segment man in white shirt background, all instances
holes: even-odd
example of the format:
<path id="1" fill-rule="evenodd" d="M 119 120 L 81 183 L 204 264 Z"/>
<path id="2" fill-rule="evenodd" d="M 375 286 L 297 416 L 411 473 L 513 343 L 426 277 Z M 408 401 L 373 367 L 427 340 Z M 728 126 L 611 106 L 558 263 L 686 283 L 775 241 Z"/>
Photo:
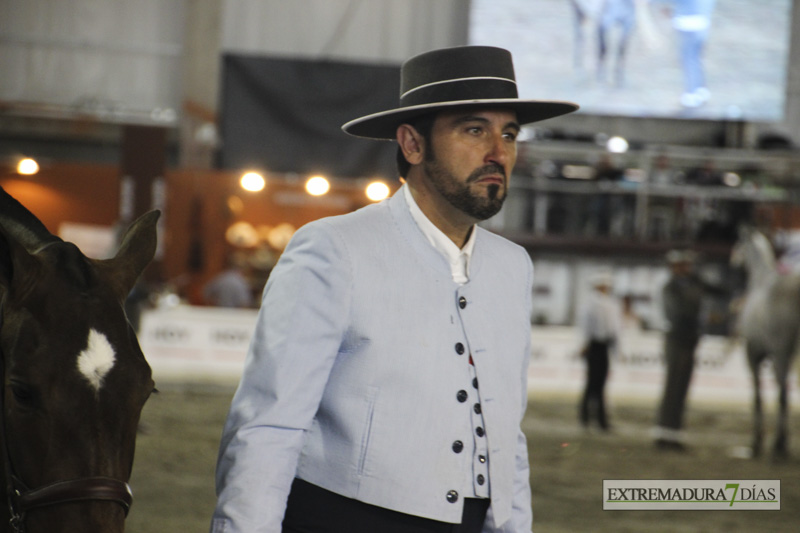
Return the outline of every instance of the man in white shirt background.
<path id="1" fill-rule="evenodd" d="M 609 372 L 611 350 L 618 348 L 621 326 L 621 306 L 612 294 L 613 278 L 610 272 L 602 271 L 593 274 L 590 280 L 592 288 L 588 303 L 581 316 L 579 324 L 583 335 L 583 344 L 582 355 L 586 362 L 587 373 L 585 389 L 579 408 L 579 418 L 582 425 L 587 429 L 594 418 L 602 431 L 608 431 L 610 427 L 605 402 L 605 387 Z"/>

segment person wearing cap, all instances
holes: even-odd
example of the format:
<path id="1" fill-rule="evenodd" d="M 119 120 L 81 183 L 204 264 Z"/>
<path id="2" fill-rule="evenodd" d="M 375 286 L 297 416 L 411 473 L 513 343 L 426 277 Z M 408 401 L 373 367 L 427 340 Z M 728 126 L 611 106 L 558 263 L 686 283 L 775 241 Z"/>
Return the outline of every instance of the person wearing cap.
<path id="1" fill-rule="evenodd" d="M 520 425 L 527 401 L 527 368 L 530 355 L 532 264 L 526 250 L 475 225 L 500 211 L 516 157 L 516 137 L 521 125 L 575 111 L 574 103 L 518 99 L 510 52 L 499 48 L 470 46 L 431 51 L 410 59 L 402 65 L 400 107 L 350 121 L 342 127 L 349 135 L 398 142 L 398 164 L 404 185 L 389 199 L 345 215 L 318 220 L 298 229 L 269 278 L 245 367 L 223 431 L 217 469 L 217 503 L 211 526 L 212 533 L 297 532 L 385 533 L 464 532 L 530 533 L 532 516 L 527 447 Z"/>
<path id="2" fill-rule="evenodd" d="M 595 418 L 602 431 L 610 430 L 605 404 L 605 387 L 609 370 L 609 357 L 611 350 L 618 346 L 621 327 L 621 307 L 612 295 L 613 277 L 610 272 L 602 271 L 593 274 L 590 279 L 592 290 L 584 311 L 579 320 L 579 326 L 583 336 L 583 348 L 581 353 L 586 362 L 587 371 L 586 384 L 579 408 L 579 421 L 588 430 L 592 417 Z"/>
<path id="3" fill-rule="evenodd" d="M 695 364 L 695 352 L 701 336 L 700 314 L 703 297 L 707 289 L 705 284 L 694 274 L 695 253 L 690 250 L 676 250 L 669 251 L 666 258 L 670 268 L 671 276 L 662 290 L 662 304 L 668 327 L 664 335 L 664 354 L 666 369 L 663 392 L 657 415 L 657 422 L 654 430 L 655 444 L 659 449 L 685 451 L 684 416 L 689 387 Z"/>

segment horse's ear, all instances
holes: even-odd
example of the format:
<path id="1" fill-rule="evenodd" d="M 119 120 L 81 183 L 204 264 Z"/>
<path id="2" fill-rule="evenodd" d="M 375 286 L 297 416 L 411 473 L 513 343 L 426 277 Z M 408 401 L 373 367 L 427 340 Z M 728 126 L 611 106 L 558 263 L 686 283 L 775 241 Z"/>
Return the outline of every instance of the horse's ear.
<path id="1" fill-rule="evenodd" d="M 15 291 L 25 287 L 25 280 L 35 278 L 39 263 L 35 257 L 26 250 L 25 246 L 8 233 L 0 225 L 0 295 L 4 293 L 12 295 Z"/>
<path id="2" fill-rule="evenodd" d="M 40 220 L 0 186 L 0 225 L 7 234 L 19 242 L 29 253 L 33 253 L 50 243 L 62 241 L 58 237 L 51 234 Z"/>
<path id="3" fill-rule="evenodd" d="M 156 227 L 161 211 L 155 210 L 147 213 L 138 218 L 128 229 L 122 239 L 118 252 L 114 258 L 99 262 L 109 267 L 115 280 L 116 290 L 121 299 L 125 299 L 146 267 L 154 257 L 157 244 L 157 234 Z"/>

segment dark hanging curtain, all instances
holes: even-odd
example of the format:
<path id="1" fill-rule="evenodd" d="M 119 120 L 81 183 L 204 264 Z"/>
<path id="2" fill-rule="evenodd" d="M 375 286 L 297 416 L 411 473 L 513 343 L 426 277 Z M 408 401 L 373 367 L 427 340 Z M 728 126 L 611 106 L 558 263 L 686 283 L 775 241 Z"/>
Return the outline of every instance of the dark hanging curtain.
<path id="1" fill-rule="evenodd" d="M 319 173 L 339 177 L 381 177 L 392 180 L 397 175 L 394 161 L 396 143 L 355 138 L 342 132 L 340 126 L 353 118 L 398 107 L 399 67 L 328 61 L 316 61 L 227 54 L 223 58 L 220 125 L 222 141 L 218 162 L 222 169 L 257 169 L 280 172 Z"/>

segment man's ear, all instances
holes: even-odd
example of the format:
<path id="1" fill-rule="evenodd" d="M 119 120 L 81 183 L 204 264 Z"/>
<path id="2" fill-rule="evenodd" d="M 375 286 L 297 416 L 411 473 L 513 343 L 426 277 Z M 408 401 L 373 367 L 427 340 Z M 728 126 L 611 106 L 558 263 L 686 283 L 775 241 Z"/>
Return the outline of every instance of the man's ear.
<path id="1" fill-rule="evenodd" d="M 396 133 L 398 145 L 404 156 L 409 163 L 413 165 L 421 163 L 424 159 L 424 148 L 425 144 L 422 136 L 414 127 L 409 124 L 401 124 L 398 128 Z"/>

